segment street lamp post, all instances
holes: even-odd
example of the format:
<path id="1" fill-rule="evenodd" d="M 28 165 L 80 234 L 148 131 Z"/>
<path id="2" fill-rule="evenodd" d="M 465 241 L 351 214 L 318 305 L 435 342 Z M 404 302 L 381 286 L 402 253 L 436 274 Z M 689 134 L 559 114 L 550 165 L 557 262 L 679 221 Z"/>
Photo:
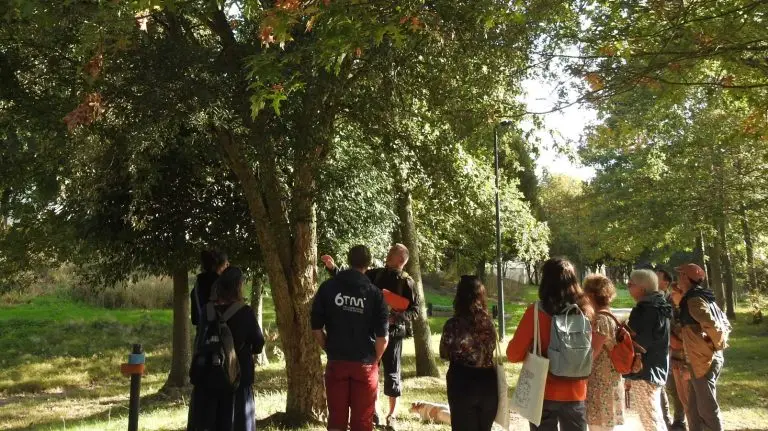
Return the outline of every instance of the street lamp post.
<path id="1" fill-rule="evenodd" d="M 501 227 L 500 204 L 499 167 L 499 156 L 498 133 L 499 127 L 505 127 L 510 125 L 511 121 L 502 121 L 494 126 L 494 150 L 495 172 L 495 195 L 496 217 L 496 251 L 498 302 L 498 314 L 499 336 L 502 341 L 505 337 L 504 293 L 503 286 L 502 259 L 501 252 Z"/>

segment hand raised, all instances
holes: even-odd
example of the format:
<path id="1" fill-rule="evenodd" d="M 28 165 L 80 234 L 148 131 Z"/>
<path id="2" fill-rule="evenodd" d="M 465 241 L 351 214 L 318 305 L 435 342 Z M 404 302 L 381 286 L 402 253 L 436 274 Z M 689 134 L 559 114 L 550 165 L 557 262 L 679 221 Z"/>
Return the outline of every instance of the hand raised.
<path id="1" fill-rule="evenodd" d="M 328 269 L 332 269 L 336 266 L 333 258 L 329 255 L 322 255 L 320 258 L 321 260 Z"/>

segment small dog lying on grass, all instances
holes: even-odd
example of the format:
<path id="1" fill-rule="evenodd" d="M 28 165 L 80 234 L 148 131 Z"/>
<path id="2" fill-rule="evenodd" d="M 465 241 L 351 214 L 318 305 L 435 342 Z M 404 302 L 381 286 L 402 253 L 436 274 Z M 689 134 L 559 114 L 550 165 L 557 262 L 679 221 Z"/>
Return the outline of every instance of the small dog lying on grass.
<path id="1" fill-rule="evenodd" d="M 451 421 L 449 407 L 446 405 L 438 404 L 422 401 L 418 401 L 411 404 L 409 412 L 419 414 L 422 420 L 425 421 L 450 425 Z"/>

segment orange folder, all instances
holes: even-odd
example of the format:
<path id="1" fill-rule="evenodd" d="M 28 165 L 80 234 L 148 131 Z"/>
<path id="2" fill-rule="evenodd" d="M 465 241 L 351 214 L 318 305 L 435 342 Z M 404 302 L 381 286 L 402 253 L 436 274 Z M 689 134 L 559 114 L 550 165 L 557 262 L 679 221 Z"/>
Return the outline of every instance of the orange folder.
<path id="1" fill-rule="evenodd" d="M 402 296 L 396 294 L 386 289 L 382 289 L 385 301 L 393 310 L 398 311 L 403 311 L 407 309 L 409 305 L 410 301 L 406 298 Z"/>

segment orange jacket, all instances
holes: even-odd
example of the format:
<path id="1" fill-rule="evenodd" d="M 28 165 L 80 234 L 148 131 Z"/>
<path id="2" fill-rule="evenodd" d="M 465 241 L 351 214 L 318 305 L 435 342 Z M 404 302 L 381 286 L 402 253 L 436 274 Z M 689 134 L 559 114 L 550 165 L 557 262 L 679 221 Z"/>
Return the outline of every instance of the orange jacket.
<path id="1" fill-rule="evenodd" d="M 506 354 L 509 361 L 514 363 L 524 361 L 526 354 L 532 350 L 534 332 L 533 305 L 530 305 L 526 310 L 507 348 Z M 587 379 L 577 380 L 560 378 L 548 373 L 545 391 L 545 400 L 556 401 L 585 401 L 587 392 Z M 547 351 L 550 341 L 550 329 L 552 320 L 551 316 L 539 308 L 539 319 L 541 342 L 541 351 L 543 356 L 547 357 Z"/>

